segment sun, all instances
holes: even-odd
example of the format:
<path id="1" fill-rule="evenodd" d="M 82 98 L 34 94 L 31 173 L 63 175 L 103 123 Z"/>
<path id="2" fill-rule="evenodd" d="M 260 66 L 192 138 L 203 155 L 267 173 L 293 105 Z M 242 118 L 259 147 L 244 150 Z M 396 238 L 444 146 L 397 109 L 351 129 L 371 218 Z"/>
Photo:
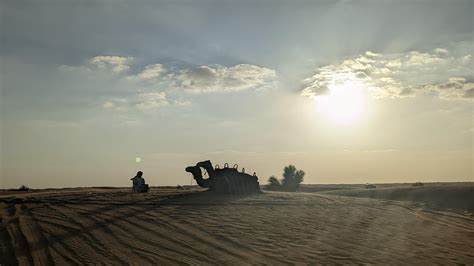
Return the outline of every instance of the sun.
<path id="1" fill-rule="evenodd" d="M 364 93 L 362 84 L 357 81 L 348 81 L 341 84 L 334 84 L 330 86 L 328 95 L 315 97 L 315 106 L 318 112 L 319 112 L 332 122 L 339 124 L 352 124 L 361 118 L 365 108 Z"/>

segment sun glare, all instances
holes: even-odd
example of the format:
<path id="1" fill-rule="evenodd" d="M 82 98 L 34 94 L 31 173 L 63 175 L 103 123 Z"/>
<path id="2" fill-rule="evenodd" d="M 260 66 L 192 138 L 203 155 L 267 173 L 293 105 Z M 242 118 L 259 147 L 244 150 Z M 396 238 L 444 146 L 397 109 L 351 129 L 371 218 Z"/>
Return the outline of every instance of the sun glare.
<path id="1" fill-rule="evenodd" d="M 355 81 L 349 81 L 342 84 L 332 85 L 329 88 L 330 91 L 328 95 L 315 97 L 315 106 L 317 110 L 333 123 L 340 124 L 350 124 L 355 122 L 360 119 L 365 107 L 363 88 L 362 83 Z"/>

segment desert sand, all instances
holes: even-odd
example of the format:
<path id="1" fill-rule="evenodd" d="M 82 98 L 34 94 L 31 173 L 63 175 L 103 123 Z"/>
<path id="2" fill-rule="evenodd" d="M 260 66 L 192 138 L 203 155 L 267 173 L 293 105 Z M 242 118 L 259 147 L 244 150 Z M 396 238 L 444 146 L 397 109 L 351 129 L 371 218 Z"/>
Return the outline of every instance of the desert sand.
<path id="1" fill-rule="evenodd" d="M 2 192 L 0 196 L 1 224 L 0 233 L 1 243 L 0 264 L 48 264 L 52 263 L 65 264 L 103 263 L 112 264 L 240 264 L 340 263 L 402 264 L 435 263 L 446 264 L 457 263 L 474 264 L 474 218 L 471 213 L 429 208 L 424 202 L 398 201 L 375 198 L 349 197 L 327 193 L 304 193 L 267 192 L 263 194 L 244 198 L 232 197 L 213 197 L 206 192 L 171 188 L 152 188 L 149 194 L 132 194 L 129 188 L 80 188 L 81 189 L 45 190 L 22 192 Z"/>

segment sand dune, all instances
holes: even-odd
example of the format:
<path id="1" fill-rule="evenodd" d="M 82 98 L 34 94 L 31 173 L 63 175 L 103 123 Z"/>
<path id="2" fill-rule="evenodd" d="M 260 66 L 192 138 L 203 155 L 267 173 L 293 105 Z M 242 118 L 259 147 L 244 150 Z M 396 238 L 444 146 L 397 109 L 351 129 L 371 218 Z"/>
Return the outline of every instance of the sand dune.
<path id="1" fill-rule="evenodd" d="M 417 263 L 474 263 L 474 219 L 469 216 L 448 212 L 429 210 L 416 203 L 387 201 L 367 198 L 354 198 L 312 193 L 292 193 L 268 192 L 264 194 L 245 198 L 222 197 L 214 198 L 205 193 L 194 193 L 168 188 L 156 188 L 147 194 L 132 194 L 126 189 L 82 189 L 63 191 L 29 193 L 5 196 L 1 200 L 1 264 L 18 263 L 23 264 L 76 263 L 193 264 L 275 264 L 315 262 L 320 263 L 390 263 L 394 264 Z"/>
<path id="2" fill-rule="evenodd" d="M 446 210 L 470 214 L 474 214 L 474 184 L 452 184 L 446 183 L 444 184 L 430 184 L 420 187 L 407 186 L 403 187 L 384 187 L 373 189 L 343 189 L 324 192 L 327 194 L 344 196 L 359 197 L 373 198 L 389 200 L 408 201 L 423 203 L 428 207 L 442 210 Z"/>

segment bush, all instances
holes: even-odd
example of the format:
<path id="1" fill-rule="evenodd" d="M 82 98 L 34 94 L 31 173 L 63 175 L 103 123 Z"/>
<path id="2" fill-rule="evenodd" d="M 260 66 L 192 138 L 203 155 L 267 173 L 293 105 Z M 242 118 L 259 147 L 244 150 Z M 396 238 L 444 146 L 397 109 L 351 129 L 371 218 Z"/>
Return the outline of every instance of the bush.
<path id="1" fill-rule="evenodd" d="M 18 190 L 19 191 L 28 191 L 29 189 L 27 186 L 23 185 L 22 184 Z"/>
<path id="2" fill-rule="evenodd" d="M 272 176 L 268 179 L 268 183 L 270 183 L 265 187 L 269 190 L 281 190 L 281 184 L 279 180 L 274 176 Z"/>
<path id="3" fill-rule="evenodd" d="M 421 182 L 417 182 L 412 185 L 412 186 L 416 186 L 415 187 L 419 186 L 423 186 L 425 185 Z"/>
<path id="4" fill-rule="evenodd" d="M 293 164 L 283 168 L 283 178 L 280 182 L 276 177 L 272 176 L 271 176 L 268 181 L 267 189 L 270 190 L 294 191 L 298 191 L 300 183 L 302 183 L 304 178 L 305 172 L 301 170 L 297 170 L 295 166 Z"/>

